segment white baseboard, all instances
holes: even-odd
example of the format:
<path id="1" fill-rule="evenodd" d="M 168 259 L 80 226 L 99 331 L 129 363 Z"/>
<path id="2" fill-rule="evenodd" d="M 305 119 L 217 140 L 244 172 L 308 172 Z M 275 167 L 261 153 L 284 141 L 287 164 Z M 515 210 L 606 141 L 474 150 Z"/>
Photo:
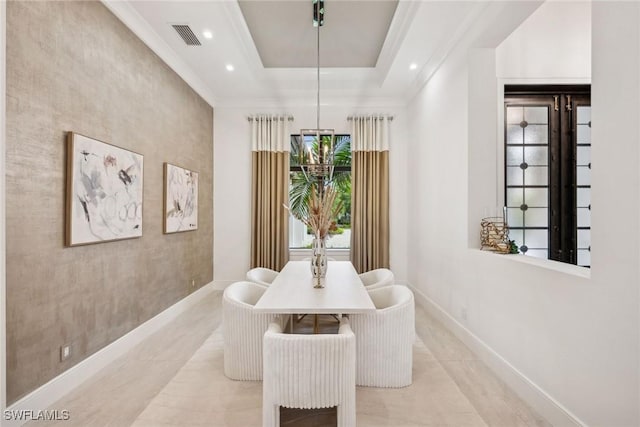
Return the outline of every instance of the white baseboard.
<path id="1" fill-rule="evenodd" d="M 447 312 L 441 306 L 410 284 L 407 285 L 413 290 L 417 302 L 421 305 L 434 317 L 438 320 L 466 345 L 503 381 L 519 396 L 555 427 L 571 426 L 586 427 L 587 425 L 511 364 Z"/>
<path id="2" fill-rule="evenodd" d="M 28 416 L 23 414 L 30 414 L 37 415 L 38 411 L 45 410 L 57 401 L 87 380 L 110 363 L 130 350 L 135 346 L 199 302 L 212 292 L 216 290 L 214 282 L 210 282 L 147 321 L 110 344 L 98 351 L 40 387 L 7 408 L 0 423 L 4 427 L 16 427 L 25 424 L 30 419 L 16 420 L 6 420 L 8 414 L 18 414 L 22 411 L 23 417 Z"/>

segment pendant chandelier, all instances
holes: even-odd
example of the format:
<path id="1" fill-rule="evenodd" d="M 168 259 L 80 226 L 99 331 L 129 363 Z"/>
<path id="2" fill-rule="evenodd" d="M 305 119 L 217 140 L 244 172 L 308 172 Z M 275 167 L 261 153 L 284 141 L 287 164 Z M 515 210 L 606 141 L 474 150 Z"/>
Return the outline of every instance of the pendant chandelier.
<path id="1" fill-rule="evenodd" d="M 324 23 L 324 0 L 313 0 L 313 24 L 317 29 L 317 54 L 316 58 L 317 91 L 316 129 L 301 129 L 299 139 L 299 164 L 307 179 L 314 178 L 318 182 L 320 189 L 330 183 L 333 177 L 334 164 L 334 129 L 320 129 L 320 28 Z"/>

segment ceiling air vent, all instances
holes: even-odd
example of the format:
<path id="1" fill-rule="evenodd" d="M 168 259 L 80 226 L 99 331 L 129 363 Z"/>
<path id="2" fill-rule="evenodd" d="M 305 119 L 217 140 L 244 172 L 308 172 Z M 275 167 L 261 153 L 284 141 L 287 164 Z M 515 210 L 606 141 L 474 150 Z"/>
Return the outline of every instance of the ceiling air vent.
<path id="1" fill-rule="evenodd" d="M 194 46 L 200 46 L 201 43 L 188 25 L 173 24 L 172 26 L 181 37 L 187 45 Z"/>

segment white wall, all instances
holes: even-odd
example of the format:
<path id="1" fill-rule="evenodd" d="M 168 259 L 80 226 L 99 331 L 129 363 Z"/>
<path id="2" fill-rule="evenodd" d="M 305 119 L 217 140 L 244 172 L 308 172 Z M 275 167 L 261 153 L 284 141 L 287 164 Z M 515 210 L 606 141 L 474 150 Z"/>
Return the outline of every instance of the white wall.
<path id="1" fill-rule="evenodd" d="M 593 141 L 593 267 L 591 271 L 544 260 L 534 265 L 520 261 L 524 256 L 499 256 L 468 247 L 475 223 L 467 215 L 480 215 L 482 201 L 473 191 L 484 189 L 487 198 L 496 198 L 495 161 L 484 169 L 477 164 L 485 151 L 496 152 L 496 127 L 481 125 L 487 119 L 497 124 L 497 97 L 481 87 L 483 83 L 495 87 L 499 76 L 538 78 L 529 67 L 515 68 L 512 46 L 497 52 L 492 49 L 467 50 L 472 44 L 461 43 L 408 107 L 409 192 L 413 195 L 409 205 L 409 222 L 413 230 L 408 249 L 409 258 L 408 275 L 410 284 L 494 351 L 494 357 L 521 374 L 525 386 L 546 396 L 555 409 L 545 412 L 550 421 L 565 426 L 568 420 L 593 426 L 635 426 L 640 425 L 638 381 L 639 348 L 639 272 L 640 248 L 634 243 L 640 232 L 639 150 L 640 3 L 597 2 L 593 4 L 592 73 L 584 73 L 584 64 L 556 75 L 566 78 L 592 76 Z M 557 32 L 558 38 L 549 38 L 535 49 L 539 61 L 563 57 L 565 31 L 571 31 L 564 21 L 555 21 L 545 29 Z M 525 40 L 525 35 L 514 33 L 510 39 L 526 44 L 541 42 Z M 544 7 L 575 7 L 553 2 Z M 498 58 L 494 76 L 491 55 Z"/>
<path id="2" fill-rule="evenodd" d="M 532 79 L 549 78 L 561 83 L 566 79 L 575 80 L 576 78 L 587 79 L 591 77 L 591 3 L 579 1 L 556 1 L 543 4 L 513 33 L 507 37 L 496 51 L 497 75 L 504 78 Z"/>
<path id="3" fill-rule="evenodd" d="M 301 128 L 316 128 L 316 106 L 300 106 L 286 109 L 253 107 L 219 107 L 215 109 L 214 134 L 214 281 L 225 283 L 243 279 L 250 266 L 250 256 L 251 162 L 250 128 L 247 116 L 263 113 L 286 113 L 292 115 L 291 132 L 298 133 Z M 407 239 L 406 218 L 407 196 L 406 142 L 405 131 L 406 121 L 403 109 L 391 107 L 358 108 L 345 105 L 322 105 L 320 127 L 334 128 L 336 133 L 350 133 L 350 125 L 346 118 L 352 114 L 385 113 L 395 115 L 391 127 L 390 170 L 390 264 L 399 281 L 406 281 Z"/>

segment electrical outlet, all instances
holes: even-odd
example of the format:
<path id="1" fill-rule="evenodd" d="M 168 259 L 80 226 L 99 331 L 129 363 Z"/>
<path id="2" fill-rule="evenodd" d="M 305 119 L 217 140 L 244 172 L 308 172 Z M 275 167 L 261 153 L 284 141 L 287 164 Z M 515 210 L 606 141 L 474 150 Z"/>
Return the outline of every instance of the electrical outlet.
<path id="1" fill-rule="evenodd" d="M 71 355 L 71 346 L 69 345 L 62 345 L 60 349 L 60 360 L 61 362 L 67 360 Z"/>
<path id="2" fill-rule="evenodd" d="M 192 279 L 191 283 L 191 287 L 194 288 L 195 288 L 195 279 Z"/>

